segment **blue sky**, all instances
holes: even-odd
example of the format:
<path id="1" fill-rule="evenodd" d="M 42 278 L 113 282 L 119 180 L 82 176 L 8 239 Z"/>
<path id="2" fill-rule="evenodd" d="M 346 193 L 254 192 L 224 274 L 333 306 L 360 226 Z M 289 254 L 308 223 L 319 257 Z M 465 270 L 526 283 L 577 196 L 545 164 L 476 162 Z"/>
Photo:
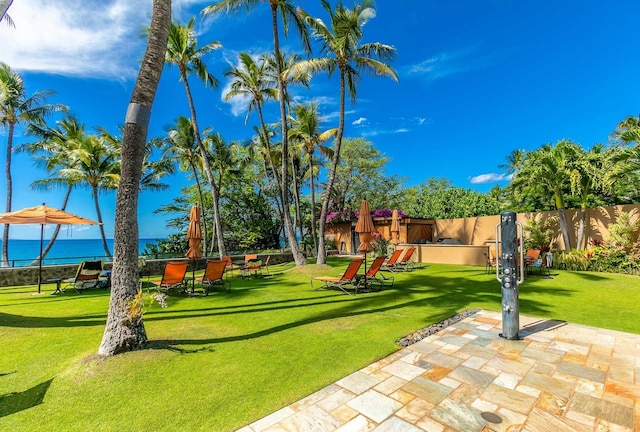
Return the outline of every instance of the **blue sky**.
<path id="1" fill-rule="evenodd" d="M 497 1 L 377 0 L 377 17 L 365 25 L 364 40 L 392 44 L 398 51 L 393 63 L 401 82 L 363 74 L 356 104 L 347 104 L 346 137 L 364 136 L 391 159 L 386 172 L 407 177 L 406 186 L 419 183 L 430 177 L 448 177 L 455 186 L 485 191 L 508 182 L 497 167 L 513 149 L 532 149 L 567 137 L 587 147 L 606 141 L 617 123 L 627 116 L 640 113 L 636 19 L 640 14 L 640 1 Z M 17 28 L 0 25 L 0 59 L 22 74 L 30 92 L 52 88 L 57 94 L 49 101 L 67 104 L 87 127 L 101 126 L 113 131 L 122 123 L 145 42 L 139 38 L 141 25 L 148 25 L 151 0 L 15 0 L 9 12 Z M 227 141 L 249 139 L 257 119 L 251 116 L 245 125 L 245 100 L 222 101 L 222 93 L 227 83 L 223 74 L 243 51 L 256 55 L 273 51 L 269 8 L 264 4 L 248 15 L 212 17 L 198 21 L 199 43 L 221 42 L 223 46 L 205 59 L 210 71 L 220 80 L 220 87 L 213 90 L 191 80 L 200 126 L 213 126 Z M 161 136 L 177 116 L 189 114 L 185 94 L 175 69 L 165 68 L 152 112 L 150 136 Z M 46 203 L 55 207 L 61 204 L 62 192 L 31 191 L 29 184 L 45 175 L 24 155 L 13 156 L 14 209 Z M 170 201 L 187 182 L 179 172 L 168 180 L 173 188 L 165 193 L 143 193 L 140 202 L 140 237 L 165 237 L 164 218 L 151 214 L 159 205 Z M 327 128 L 337 126 L 338 82 L 320 74 L 312 79 L 311 90 L 297 89 L 292 92 L 297 101 L 317 100 Z M 212 1 L 174 0 L 174 19 L 184 23 Z M 74 191 L 68 210 L 90 218 L 96 218 L 88 190 Z M 100 196 L 107 236 L 112 238 L 115 193 Z M 11 238 L 38 238 L 38 227 L 13 226 Z M 327 20 L 317 0 L 301 0 L 297 3 L 311 14 Z M 96 227 L 73 227 L 72 238 L 99 238 Z M 294 31 L 282 43 L 284 50 L 302 53 Z M 267 109 L 268 121 L 276 121 L 276 104 Z M 0 181 L 0 202 L 6 201 L 4 176 Z M 18 129 L 15 144 L 29 140 Z M 0 141 L 6 142 L 6 131 L 0 129 Z M 0 152 L 0 162 L 4 167 L 4 152 Z"/>

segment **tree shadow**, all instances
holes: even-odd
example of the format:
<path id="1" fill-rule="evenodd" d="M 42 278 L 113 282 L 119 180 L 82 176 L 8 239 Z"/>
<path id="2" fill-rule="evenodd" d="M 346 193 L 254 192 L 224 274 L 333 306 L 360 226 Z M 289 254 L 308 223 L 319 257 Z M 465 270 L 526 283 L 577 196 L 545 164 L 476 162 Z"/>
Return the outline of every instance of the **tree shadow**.
<path id="1" fill-rule="evenodd" d="M 414 272 L 405 276 L 403 280 L 386 290 L 358 295 L 341 300 L 317 298 L 317 301 L 297 304 L 273 304 L 248 310 L 222 311 L 214 315 L 222 315 L 282 310 L 332 303 L 336 305 L 335 309 L 325 310 L 305 318 L 267 327 L 250 332 L 228 336 L 197 339 L 170 339 L 154 341 L 152 346 L 158 348 L 174 349 L 182 345 L 207 345 L 255 339 L 294 328 L 330 320 L 372 314 L 383 314 L 407 308 L 424 308 L 425 313 L 432 313 L 425 316 L 425 324 L 438 321 L 481 303 L 494 302 L 496 311 L 501 309 L 501 292 L 499 283 L 494 279 L 483 281 L 463 277 L 455 278 L 421 274 Z M 550 313 L 547 303 L 527 298 L 525 305 L 526 313 Z M 560 296 L 571 296 L 572 290 L 556 289 L 549 294 Z M 159 317 L 154 318 L 159 320 L 193 316 L 187 313 L 182 316 Z M 467 270 L 460 275 L 471 273 Z M 424 283 L 427 276 L 428 285 Z"/>
<path id="2" fill-rule="evenodd" d="M 0 418 L 34 407 L 42 403 L 48 389 L 54 378 L 48 380 L 22 392 L 16 392 L 0 395 Z"/>

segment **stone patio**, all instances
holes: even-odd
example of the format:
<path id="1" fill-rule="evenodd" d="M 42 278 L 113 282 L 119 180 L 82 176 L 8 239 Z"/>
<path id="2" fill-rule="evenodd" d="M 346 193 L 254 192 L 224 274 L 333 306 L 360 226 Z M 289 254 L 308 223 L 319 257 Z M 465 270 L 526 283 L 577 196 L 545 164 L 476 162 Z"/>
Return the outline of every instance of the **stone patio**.
<path id="1" fill-rule="evenodd" d="M 239 432 L 356 431 L 395 432 L 552 431 L 640 431 L 640 335 L 630 334 L 555 321 L 520 316 L 521 340 L 511 341 L 498 337 L 502 330 L 501 313 L 482 311 L 360 370 L 293 404 L 242 428 Z"/>

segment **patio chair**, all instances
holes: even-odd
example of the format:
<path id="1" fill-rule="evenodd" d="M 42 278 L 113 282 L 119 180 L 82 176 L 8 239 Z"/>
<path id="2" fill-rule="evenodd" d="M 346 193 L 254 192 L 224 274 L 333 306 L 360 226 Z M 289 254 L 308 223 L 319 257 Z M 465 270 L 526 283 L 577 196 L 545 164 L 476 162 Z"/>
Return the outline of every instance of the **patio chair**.
<path id="1" fill-rule="evenodd" d="M 226 262 L 223 260 L 207 260 L 204 276 L 195 279 L 200 282 L 204 289 L 205 295 L 208 295 L 210 289 L 216 285 L 221 285 L 223 289 L 230 293 L 231 284 L 227 281 L 225 276 Z"/>
<path id="2" fill-rule="evenodd" d="M 233 276 L 234 264 L 233 264 L 231 256 L 227 256 L 229 255 L 221 257 L 223 262 L 224 260 L 225 264 L 225 270 L 231 273 L 231 276 Z"/>
<path id="3" fill-rule="evenodd" d="M 411 247 L 406 250 L 406 252 L 399 261 L 392 267 L 392 271 L 412 271 L 415 266 L 414 260 L 413 262 L 412 257 L 417 248 Z"/>
<path id="4" fill-rule="evenodd" d="M 257 254 L 246 254 L 245 257 L 244 263 L 241 267 L 240 269 L 240 273 L 241 277 L 245 277 L 250 273 L 247 273 L 247 268 L 249 264 L 251 261 L 255 261 L 259 258 Z"/>
<path id="5" fill-rule="evenodd" d="M 262 276 L 263 261 L 260 259 L 253 259 L 246 263 L 244 268 L 242 277 L 247 277 L 251 276 L 255 277 Z"/>
<path id="6" fill-rule="evenodd" d="M 527 274 L 529 271 L 540 258 L 540 253 L 542 252 L 538 249 L 530 249 L 526 251 L 525 260 L 525 264 L 527 268 Z"/>
<path id="7" fill-rule="evenodd" d="M 388 260 L 382 264 L 381 269 L 381 270 L 386 271 L 392 271 L 393 267 L 395 266 L 404 250 L 405 249 L 396 249 Z"/>
<path id="8" fill-rule="evenodd" d="M 544 254 L 544 257 L 538 258 L 532 265 L 533 268 L 540 268 L 540 274 L 542 275 L 546 269 L 548 278 L 550 275 L 550 269 L 553 265 L 553 254 L 549 252 Z"/>
<path id="9" fill-rule="evenodd" d="M 393 286 L 394 280 L 393 276 L 385 277 L 380 271 L 383 264 L 387 256 L 382 255 L 375 258 L 365 276 L 367 283 L 370 281 L 378 285 L 378 289 L 382 289 L 386 285 Z"/>
<path id="10" fill-rule="evenodd" d="M 163 290 L 168 292 L 169 290 L 181 288 L 186 289 L 185 278 L 189 263 L 186 261 L 175 261 L 171 262 L 167 262 L 165 266 L 162 278 L 160 281 L 150 281 L 156 288 L 159 291 Z"/>
<path id="11" fill-rule="evenodd" d="M 101 287 L 106 289 L 108 285 L 105 278 L 100 278 L 103 271 L 103 261 L 99 260 L 94 261 L 82 261 L 79 266 L 74 277 L 65 279 L 63 281 L 66 285 L 62 290 L 72 287 L 79 293 L 83 290 L 89 288 Z M 104 280 L 105 284 L 101 284 Z"/>
<path id="12" fill-rule="evenodd" d="M 357 273 L 362 264 L 364 259 L 360 258 L 352 261 L 347 268 L 342 276 L 337 277 L 323 276 L 312 278 L 310 282 L 312 289 L 316 289 L 316 290 L 324 288 L 326 289 L 337 288 L 349 295 L 352 295 L 347 289 L 354 289 L 354 295 L 356 294 L 361 280 L 357 277 Z M 313 282 L 314 280 L 323 282 L 323 285 L 314 288 Z"/>
<path id="13" fill-rule="evenodd" d="M 496 260 L 495 256 L 491 257 L 489 254 L 485 253 L 482 254 L 485 256 L 486 262 L 486 273 L 489 274 L 493 272 L 495 268 L 496 264 Z"/>
<path id="14" fill-rule="evenodd" d="M 269 270 L 268 266 L 270 259 L 270 255 L 269 255 L 264 262 L 261 267 L 261 270 L 263 270 L 266 272 L 266 276 L 271 276 Z"/>

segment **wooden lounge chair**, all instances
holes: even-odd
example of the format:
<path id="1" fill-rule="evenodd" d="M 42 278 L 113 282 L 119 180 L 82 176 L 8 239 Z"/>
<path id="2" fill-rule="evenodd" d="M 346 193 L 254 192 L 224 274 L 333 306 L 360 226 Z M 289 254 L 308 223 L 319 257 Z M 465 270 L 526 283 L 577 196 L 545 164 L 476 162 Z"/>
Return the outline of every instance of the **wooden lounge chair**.
<path id="1" fill-rule="evenodd" d="M 406 251 L 400 260 L 393 266 L 392 271 L 410 271 L 414 269 L 415 265 L 412 259 L 412 257 L 417 248 L 411 247 L 406 250 Z"/>
<path id="2" fill-rule="evenodd" d="M 381 269 L 381 270 L 386 271 L 391 271 L 398 261 L 401 255 L 404 250 L 402 249 L 396 249 L 388 260 L 382 264 Z"/>
<path id="3" fill-rule="evenodd" d="M 226 292 L 230 292 L 230 283 L 224 277 L 226 266 L 226 262 L 223 260 L 208 260 L 206 266 L 204 276 L 195 279 L 200 282 L 203 287 L 205 294 L 208 295 L 210 289 L 216 285 L 221 285 Z"/>
<path id="4" fill-rule="evenodd" d="M 106 289 L 108 285 L 106 279 L 101 279 L 100 277 L 103 270 L 103 261 L 99 260 L 94 261 L 84 261 L 79 265 L 75 276 L 62 281 L 67 285 L 62 290 L 72 287 L 79 293 L 83 290 L 88 288 L 101 287 Z M 101 284 L 104 280 L 105 284 Z"/>
<path id="5" fill-rule="evenodd" d="M 366 278 L 367 284 L 376 284 L 380 290 L 386 285 L 393 286 L 394 280 L 393 276 L 386 277 L 380 272 L 382 265 L 386 259 L 385 255 L 375 258 L 365 276 Z"/>
<path id="6" fill-rule="evenodd" d="M 155 284 L 158 291 L 164 290 L 167 291 L 180 288 L 186 289 L 185 281 L 185 277 L 189 263 L 186 261 L 175 261 L 166 263 L 162 278 L 160 281 L 150 281 L 154 286 Z"/>
<path id="7" fill-rule="evenodd" d="M 312 289 L 323 289 L 337 288 L 350 295 L 352 294 L 347 289 L 353 289 L 356 295 L 361 280 L 357 277 L 357 273 L 364 260 L 360 258 L 352 261 L 347 268 L 342 276 L 338 277 L 322 276 L 312 278 L 310 282 Z M 323 285 L 314 288 L 313 282 L 314 280 L 323 282 Z"/>

